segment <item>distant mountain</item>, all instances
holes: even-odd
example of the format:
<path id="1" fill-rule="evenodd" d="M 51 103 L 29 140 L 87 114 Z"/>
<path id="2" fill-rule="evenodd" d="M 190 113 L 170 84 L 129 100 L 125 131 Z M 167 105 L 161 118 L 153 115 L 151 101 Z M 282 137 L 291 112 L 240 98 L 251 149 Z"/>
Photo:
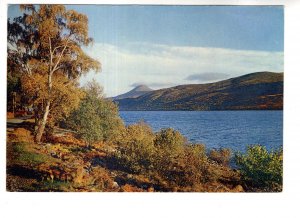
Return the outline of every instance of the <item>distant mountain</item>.
<path id="1" fill-rule="evenodd" d="M 197 84 L 183 85 L 152 91 L 135 98 L 123 98 L 130 93 L 131 92 L 124 94 L 122 99 L 114 99 L 118 102 L 120 110 L 283 110 L 283 73 L 261 72 L 257 72 L 213 83 L 203 84 Z"/>
<path id="2" fill-rule="evenodd" d="M 130 91 L 126 93 L 116 96 L 111 99 L 116 100 L 118 100 L 128 98 L 136 98 L 140 96 L 150 92 L 154 90 L 145 85 L 140 85 L 136 87 Z"/>

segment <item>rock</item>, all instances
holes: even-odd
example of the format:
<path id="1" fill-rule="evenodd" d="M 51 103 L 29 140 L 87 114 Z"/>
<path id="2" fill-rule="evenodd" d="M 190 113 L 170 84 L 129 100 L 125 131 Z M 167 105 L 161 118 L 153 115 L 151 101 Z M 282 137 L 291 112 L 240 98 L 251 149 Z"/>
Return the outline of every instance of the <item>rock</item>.
<path id="1" fill-rule="evenodd" d="M 244 190 L 242 186 L 240 185 L 238 185 L 234 187 L 232 191 L 235 192 L 244 192 Z"/>
<path id="2" fill-rule="evenodd" d="M 127 178 L 130 179 L 134 178 L 133 177 L 133 175 L 131 174 L 127 174 Z"/>
<path id="3" fill-rule="evenodd" d="M 112 187 L 115 188 L 119 188 L 119 186 L 117 182 L 113 182 L 113 183 Z"/>

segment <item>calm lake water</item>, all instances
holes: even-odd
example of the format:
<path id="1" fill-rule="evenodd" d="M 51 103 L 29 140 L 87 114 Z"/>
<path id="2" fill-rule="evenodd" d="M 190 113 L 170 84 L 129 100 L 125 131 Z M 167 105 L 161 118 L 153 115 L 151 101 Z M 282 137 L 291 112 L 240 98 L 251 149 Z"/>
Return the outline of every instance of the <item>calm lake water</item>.
<path id="1" fill-rule="evenodd" d="M 120 115 L 126 123 L 126 125 L 135 123 L 142 120 L 149 124 L 153 129 L 154 131 L 158 131 L 162 128 L 166 128 L 171 127 L 181 132 L 190 142 L 197 143 L 201 143 L 205 144 L 207 148 L 212 148 L 227 147 L 237 151 L 245 151 L 246 145 L 258 144 L 265 145 L 268 149 L 268 150 L 280 147 L 283 143 L 283 111 L 120 111 Z"/>

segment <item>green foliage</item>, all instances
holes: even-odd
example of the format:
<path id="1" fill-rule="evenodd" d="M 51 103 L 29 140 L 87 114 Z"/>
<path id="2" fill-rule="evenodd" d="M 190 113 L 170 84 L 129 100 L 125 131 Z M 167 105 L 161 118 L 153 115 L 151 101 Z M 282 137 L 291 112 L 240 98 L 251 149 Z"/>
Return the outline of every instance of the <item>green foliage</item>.
<path id="1" fill-rule="evenodd" d="M 183 165 L 185 164 L 184 158 L 184 145 L 186 145 L 186 139 L 177 131 L 171 128 L 166 128 L 168 129 L 163 129 L 157 133 L 156 133 L 154 141 L 155 147 L 157 148 L 156 155 L 155 169 L 160 176 L 162 178 L 166 181 L 176 184 L 180 183 L 180 181 L 184 174 L 181 169 L 182 169 L 180 165 L 179 160 L 181 160 Z"/>
<path id="2" fill-rule="evenodd" d="M 37 165 L 47 161 L 47 156 L 29 151 L 26 149 L 27 145 L 27 142 L 14 142 L 10 145 L 13 147 L 14 155 L 16 155 L 16 157 L 15 162 L 22 165 L 26 165 L 37 166 Z"/>
<path id="3" fill-rule="evenodd" d="M 276 151 L 268 152 L 264 146 L 258 145 L 248 146 L 246 154 L 236 153 L 235 156 L 235 161 L 241 172 L 244 180 L 247 185 L 252 186 L 259 189 L 263 191 L 281 191 L 282 189 L 283 162 L 283 152 L 282 148 Z"/>
<path id="4" fill-rule="evenodd" d="M 122 120 L 119 116 L 118 108 L 116 104 L 109 100 L 103 99 L 102 98 L 100 102 L 99 100 L 99 105 L 98 110 L 97 112 L 100 117 L 101 121 L 101 126 L 103 134 L 103 139 L 106 141 L 111 141 L 115 142 L 121 131 L 125 128 Z"/>
<path id="5" fill-rule="evenodd" d="M 156 135 L 154 142 L 155 146 L 164 151 L 165 152 L 171 151 L 172 154 L 182 152 L 183 146 L 183 145 L 187 144 L 187 139 L 182 136 L 180 132 L 175 130 L 171 128 L 166 128 L 168 129 L 163 129 L 159 132 Z"/>
<path id="6" fill-rule="evenodd" d="M 71 119 L 73 123 L 73 129 L 77 130 L 77 132 L 80 136 L 80 137 L 86 141 L 88 145 L 90 145 L 95 142 L 103 139 L 103 135 L 101 125 L 101 120 L 99 116 L 98 117 L 96 107 L 97 102 L 93 99 L 88 96 L 86 98 L 82 100 L 78 109 L 71 114 Z"/>
<path id="7" fill-rule="evenodd" d="M 18 75 L 14 75 L 8 74 L 7 77 L 7 106 L 8 111 L 12 111 L 13 105 L 13 92 L 20 93 L 21 87 L 20 76 Z"/>
<path id="8" fill-rule="evenodd" d="M 90 145 L 98 141 L 109 141 L 115 139 L 121 129 L 124 128 L 123 123 L 118 114 L 118 109 L 116 105 L 112 102 L 103 98 L 102 95 L 102 90 L 100 86 L 94 82 L 89 84 L 86 89 L 86 96 L 80 103 L 79 108 L 72 113 L 67 122 L 67 124 L 73 129 L 77 131 L 81 138 L 85 140 L 88 145 Z"/>
<path id="9" fill-rule="evenodd" d="M 153 172 L 154 168 L 157 173 L 164 173 L 168 171 L 168 170 L 178 157 L 183 151 L 183 147 L 185 140 L 183 136 L 179 132 L 172 129 L 164 129 L 159 132 L 154 134 L 151 128 L 147 124 L 143 123 L 139 123 L 132 125 L 128 126 L 124 132 L 123 130 L 122 136 L 119 142 L 120 152 L 118 157 L 122 166 L 126 167 L 129 171 L 137 173 L 145 172 Z"/>
<path id="10" fill-rule="evenodd" d="M 122 132 L 122 136 L 118 142 L 119 146 L 119 151 L 118 156 L 119 164 L 126 168 L 128 170 L 135 173 L 139 173 L 148 171 L 154 167 L 156 149 L 155 149 L 153 141 L 155 136 L 151 129 L 147 124 L 143 123 L 133 124 L 129 126 Z"/>
<path id="11" fill-rule="evenodd" d="M 40 188 L 39 186 L 40 191 L 55 192 L 65 192 L 72 191 L 71 187 L 72 188 L 70 183 L 58 180 L 50 181 L 52 180 L 47 180 L 40 183 Z"/>

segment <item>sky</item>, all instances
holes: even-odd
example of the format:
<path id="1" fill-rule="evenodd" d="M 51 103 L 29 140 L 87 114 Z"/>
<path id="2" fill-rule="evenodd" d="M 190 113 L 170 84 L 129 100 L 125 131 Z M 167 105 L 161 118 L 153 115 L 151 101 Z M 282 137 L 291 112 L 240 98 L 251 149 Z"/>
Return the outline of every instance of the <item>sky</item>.
<path id="1" fill-rule="evenodd" d="M 80 80 L 82 85 L 93 78 L 101 84 L 107 97 L 115 96 L 128 91 L 140 84 L 144 84 L 154 89 L 164 88 L 184 84 L 206 83 L 213 82 L 254 72 L 263 71 L 283 72 L 284 11 L 282 6 L 153 6 L 129 5 L 125 6 L 109 5 L 66 5 L 67 9 L 73 9 L 87 15 L 89 19 L 89 34 L 94 40 L 93 45 L 83 49 L 88 54 L 102 63 L 102 69 L 100 73 L 91 72 Z M 17 6 L 9 6 L 8 17 L 14 17 L 19 13 Z"/>

